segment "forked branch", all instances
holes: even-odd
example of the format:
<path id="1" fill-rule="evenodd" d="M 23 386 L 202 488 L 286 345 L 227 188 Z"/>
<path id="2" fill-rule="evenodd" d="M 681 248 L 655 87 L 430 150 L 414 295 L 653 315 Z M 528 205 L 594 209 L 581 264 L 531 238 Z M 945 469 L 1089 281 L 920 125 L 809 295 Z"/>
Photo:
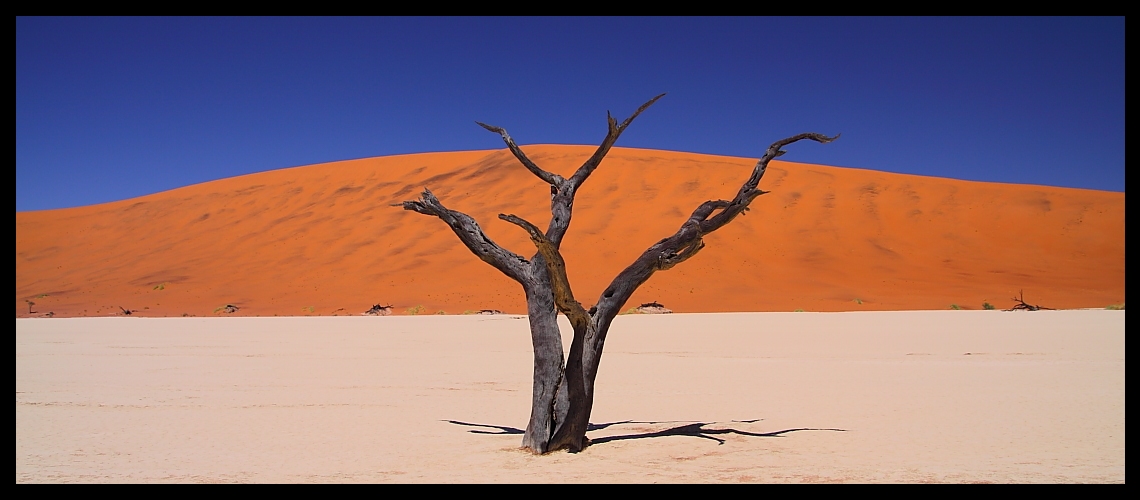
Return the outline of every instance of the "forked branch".
<path id="1" fill-rule="evenodd" d="M 579 302 L 574 298 L 568 278 L 564 260 L 559 251 L 546 237 L 544 233 L 530 222 L 512 214 L 499 214 L 499 218 L 523 228 L 530 236 L 538 251 L 543 257 L 551 280 L 556 307 L 571 320 L 572 324 L 579 325 L 585 325 L 589 318 L 585 310 Z"/>
<path id="2" fill-rule="evenodd" d="M 839 134 L 831 137 L 816 133 L 803 133 L 777 141 L 770 145 L 763 156 L 759 159 L 747 181 L 743 184 L 734 199 L 726 205 L 720 213 L 699 223 L 701 234 L 708 234 L 722 227 L 740 214 L 744 212 L 753 200 L 765 192 L 756 188 L 765 173 L 768 165 L 771 160 L 786 153 L 782 148 L 793 143 L 806 139 L 811 140 L 824 144 L 829 143 L 838 138 Z"/>
<path id="3" fill-rule="evenodd" d="M 504 128 L 490 125 L 476 121 L 477 124 L 490 131 L 500 134 L 508 148 L 521 163 L 530 171 L 544 181 L 556 188 L 560 187 L 565 179 L 558 175 L 546 171 L 537 166 L 516 144 Z"/>
<path id="4" fill-rule="evenodd" d="M 609 112 L 607 112 L 608 131 L 606 136 L 595 152 L 573 175 L 570 179 L 571 193 L 579 187 L 597 167 L 619 137 L 637 116 L 666 94 L 662 93 L 651 99 L 642 105 L 629 117 L 619 125 Z"/>
<path id="5" fill-rule="evenodd" d="M 555 248 L 559 247 L 570 223 L 574 198 L 579 187 L 597 167 L 621 134 L 632 122 L 639 115 L 666 94 L 660 94 L 643 104 L 629 117 L 620 124 L 607 112 L 608 131 L 606 137 L 591 157 L 585 161 L 567 181 L 559 186 L 552 192 L 551 207 L 552 216 L 549 227 L 545 234 L 547 238 Z"/>
<path id="6" fill-rule="evenodd" d="M 472 217 L 461 212 L 447 209 L 429 189 L 425 188 L 419 200 L 410 201 L 394 204 L 408 210 L 438 217 L 446 223 L 472 253 L 513 279 L 520 282 L 525 279 L 527 260 L 521 256 L 503 248 L 491 240 Z"/>
<path id="7" fill-rule="evenodd" d="M 638 259 L 619 274 L 604 291 L 596 306 L 600 316 L 611 317 L 616 314 L 636 289 L 657 271 L 669 269 L 690 258 L 704 247 L 703 237 L 720 228 L 745 211 L 754 199 L 765 192 L 757 188 L 771 160 L 784 154 L 782 147 L 806 139 L 822 143 L 830 143 L 840 136 L 830 137 L 816 133 L 804 133 L 774 142 L 756 164 L 751 174 L 731 201 L 719 200 L 706 201 L 697 207 L 674 235 L 661 240 L 645 251 Z"/>

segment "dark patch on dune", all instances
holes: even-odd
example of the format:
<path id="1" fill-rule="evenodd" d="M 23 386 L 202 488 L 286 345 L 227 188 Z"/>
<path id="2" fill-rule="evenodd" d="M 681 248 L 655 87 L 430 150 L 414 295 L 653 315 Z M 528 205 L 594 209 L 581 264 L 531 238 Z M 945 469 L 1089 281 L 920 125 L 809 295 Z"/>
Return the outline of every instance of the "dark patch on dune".
<path id="1" fill-rule="evenodd" d="M 427 179 L 422 182 L 423 185 L 429 187 L 437 185 L 442 185 L 447 180 L 459 174 L 459 171 L 453 171 L 440 174 L 438 174 Z"/>
<path id="2" fill-rule="evenodd" d="M 392 194 L 393 198 L 397 198 L 402 197 L 412 192 L 417 189 L 415 185 L 408 184 L 395 193 Z"/>
<path id="3" fill-rule="evenodd" d="M 1051 205 L 1052 205 L 1051 201 L 1047 198 L 1042 196 L 1042 197 L 1028 201 L 1029 205 L 1035 208 L 1037 208 L 1044 212 L 1048 212 L 1052 209 Z"/>
<path id="4" fill-rule="evenodd" d="M 835 208 L 835 193 L 830 191 L 824 195 L 823 199 L 823 203 L 822 205 L 824 208 L 831 209 Z"/>
<path id="5" fill-rule="evenodd" d="M 887 256 L 897 259 L 901 258 L 901 255 L 894 251 L 882 245 L 873 239 L 866 240 L 877 250 Z"/>
<path id="6" fill-rule="evenodd" d="M 257 185 L 251 186 L 245 188 L 239 189 L 234 192 L 237 195 L 247 195 L 252 194 L 265 188 L 265 184 L 261 184 Z"/>
<path id="7" fill-rule="evenodd" d="M 364 189 L 364 186 L 357 186 L 347 185 L 337 189 L 333 194 L 334 197 L 352 193 L 360 191 Z"/>
<path id="8" fill-rule="evenodd" d="M 828 253 L 819 248 L 812 248 L 804 251 L 800 256 L 799 260 L 802 262 L 812 264 L 823 262 L 829 260 L 830 257 Z"/>
<path id="9" fill-rule="evenodd" d="M 383 189 L 387 187 L 398 185 L 400 183 L 397 181 L 388 181 L 375 184 L 368 188 L 369 189 L 365 192 L 365 196 L 370 195 L 379 190 Z"/>
<path id="10" fill-rule="evenodd" d="M 180 283 L 189 280 L 189 276 L 177 274 L 173 274 L 177 271 L 164 270 L 139 277 L 132 280 L 128 281 L 129 284 L 137 286 L 151 287 L 161 284 L 167 284 Z"/>
<path id="11" fill-rule="evenodd" d="M 38 293 L 29 295 L 22 298 L 26 300 L 29 299 L 37 299 L 51 297 L 57 297 L 66 295 L 81 290 L 78 288 L 68 288 L 70 289 L 47 291 L 49 292 Z"/>
<path id="12" fill-rule="evenodd" d="M 803 195 L 799 192 L 791 192 L 784 197 L 785 204 L 785 208 L 791 208 L 795 206 Z"/>
<path id="13" fill-rule="evenodd" d="M 682 184 L 677 187 L 676 192 L 681 193 L 687 193 L 696 191 L 700 188 L 700 184 L 699 180 L 692 180 Z"/>
<path id="14" fill-rule="evenodd" d="M 265 229 L 269 229 L 284 222 L 294 219 L 311 217 L 314 212 L 310 211 L 297 214 L 297 213 L 278 218 L 272 221 L 265 226 Z"/>
<path id="15" fill-rule="evenodd" d="M 17 256 L 29 261 L 34 261 L 55 256 L 61 252 L 62 248 L 58 246 L 52 246 L 41 249 L 36 252 L 17 252 Z"/>
<path id="16" fill-rule="evenodd" d="M 878 208 L 875 201 L 877 197 L 881 192 L 881 187 L 874 183 L 870 183 L 863 186 L 859 189 L 861 199 L 863 199 L 865 211 L 870 215 L 877 217 L 878 213 Z"/>

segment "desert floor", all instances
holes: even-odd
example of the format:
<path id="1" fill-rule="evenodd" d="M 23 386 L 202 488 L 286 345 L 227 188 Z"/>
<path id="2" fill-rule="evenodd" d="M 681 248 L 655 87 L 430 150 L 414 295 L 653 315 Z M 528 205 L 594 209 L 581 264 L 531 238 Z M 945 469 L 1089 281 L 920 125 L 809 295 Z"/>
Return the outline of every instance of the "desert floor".
<path id="1" fill-rule="evenodd" d="M 16 482 L 1072 482 L 1123 483 L 1125 479 L 1125 311 L 1070 310 L 1027 312 L 979 311 L 629 315 L 618 317 L 610 333 L 598 380 L 590 447 L 580 453 L 535 456 L 517 449 L 529 411 L 531 356 L 527 323 L 521 315 L 465 316 L 16 319 Z"/>

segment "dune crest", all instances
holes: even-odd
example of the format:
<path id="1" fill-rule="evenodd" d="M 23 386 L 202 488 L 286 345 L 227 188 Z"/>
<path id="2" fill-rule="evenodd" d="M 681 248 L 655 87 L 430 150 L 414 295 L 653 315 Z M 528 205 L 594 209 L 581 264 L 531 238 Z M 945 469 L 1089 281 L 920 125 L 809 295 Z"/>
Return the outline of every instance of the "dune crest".
<path id="1" fill-rule="evenodd" d="M 16 213 L 16 317 L 121 315 L 122 307 L 139 316 L 247 316 L 360 315 L 376 304 L 391 304 L 393 314 L 457 314 L 486 310 L 525 313 L 525 301 L 518 285 L 469 253 L 445 224 L 390 206 L 430 188 L 446 206 L 472 215 L 495 242 L 528 257 L 535 252 L 525 233 L 495 216 L 511 212 L 542 226 L 548 221 L 549 189 L 504 149 L 379 157 L 290 168 L 213 181 L 128 200 L 68 209 Z M 654 277 L 630 299 L 630 304 L 657 302 L 676 312 L 904 310 L 1009 307 L 1021 289 L 1029 302 L 1053 308 L 1099 308 L 1124 302 L 1124 193 L 977 182 L 775 161 L 760 187 L 771 192 L 755 200 L 748 215 L 709 236 L 699 256 Z M 615 147 L 578 194 L 573 221 L 562 248 L 576 296 L 588 307 L 616 274 L 650 245 L 673 232 L 701 201 L 731 197 L 753 167 L 754 159 Z M 594 146 L 524 145 L 529 157 L 549 171 L 567 175 L 593 152 Z"/>

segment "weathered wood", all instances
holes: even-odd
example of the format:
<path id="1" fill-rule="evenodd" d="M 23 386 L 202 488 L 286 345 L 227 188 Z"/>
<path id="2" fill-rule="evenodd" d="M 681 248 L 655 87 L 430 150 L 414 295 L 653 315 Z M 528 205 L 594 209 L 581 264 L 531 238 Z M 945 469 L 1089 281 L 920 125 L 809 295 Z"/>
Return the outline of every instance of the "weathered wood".
<path id="1" fill-rule="evenodd" d="M 523 440 L 523 447 L 539 454 L 566 448 L 575 453 L 589 444 L 586 437 L 594 396 L 594 385 L 606 337 L 612 321 L 637 288 L 658 271 L 669 269 L 693 257 L 704 247 L 703 237 L 725 225 L 746 210 L 754 199 L 764 193 L 757 188 L 770 160 L 784 154 L 782 147 L 806 139 L 826 144 L 837 138 L 813 133 L 801 134 L 775 142 L 767 150 L 732 200 L 710 200 L 698 206 L 675 233 L 653 245 L 617 276 L 588 311 L 574 297 L 559 247 L 571 221 L 574 198 L 579 187 L 599 165 L 621 134 L 635 118 L 665 94 L 661 94 L 646 102 L 620 124 L 607 112 L 608 132 L 598 148 L 568 179 L 544 170 L 527 157 L 503 128 L 476 122 L 484 128 L 500 134 L 509 149 L 523 166 L 551 186 L 551 221 L 546 231 L 515 215 L 500 214 L 499 218 L 526 230 L 538 252 L 529 260 L 504 249 L 489 239 L 471 216 L 447 208 L 426 188 L 419 200 L 399 203 L 404 209 L 438 217 L 445 222 L 474 254 L 521 284 L 527 300 L 534 358 L 531 416 Z M 567 316 L 573 329 L 571 348 L 564 361 L 557 316 L 559 312 Z"/>
<path id="2" fill-rule="evenodd" d="M 528 261 L 521 256 L 503 248 L 491 240 L 472 217 L 464 213 L 447 209 L 429 189 L 425 188 L 419 200 L 402 202 L 398 205 L 407 210 L 438 217 L 447 224 L 472 253 L 513 279 L 521 283 L 525 280 Z"/>
<path id="3" fill-rule="evenodd" d="M 519 226 L 528 232 L 539 253 L 545 259 L 547 271 L 552 283 L 552 290 L 556 307 L 571 320 L 572 325 L 585 325 L 589 320 L 588 314 L 578 301 L 574 299 L 568 278 L 565 263 L 560 253 L 539 229 L 528 221 L 514 215 L 499 214 L 499 218 Z"/>
<path id="4" fill-rule="evenodd" d="M 1023 290 L 1019 290 L 1019 297 L 1014 297 L 1010 299 L 1019 303 L 1005 311 L 1025 310 L 1029 311 L 1048 310 L 1052 310 L 1052 308 L 1045 307 L 1037 305 L 1033 305 L 1026 303 L 1023 299 L 1024 295 Z"/>
<path id="5" fill-rule="evenodd" d="M 555 187 L 559 186 L 565 181 L 561 176 L 545 171 L 539 167 L 532 161 L 525 154 L 517 145 L 504 128 L 490 125 L 476 121 L 477 124 L 490 131 L 500 134 L 509 149 L 520 162 L 530 171 L 544 181 Z"/>
<path id="6" fill-rule="evenodd" d="M 564 352 L 549 278 L 543 257 L 537 254 L 532 260 L 527 282 L 523 287 L 527 302 L 533 354 L 532 400 L 530 416 L 521 446 L 539 455 L 551 451 L 549 444 L 557 426 L 565 420 L 569 407 L 569 399 L 564 380 Z"/>

